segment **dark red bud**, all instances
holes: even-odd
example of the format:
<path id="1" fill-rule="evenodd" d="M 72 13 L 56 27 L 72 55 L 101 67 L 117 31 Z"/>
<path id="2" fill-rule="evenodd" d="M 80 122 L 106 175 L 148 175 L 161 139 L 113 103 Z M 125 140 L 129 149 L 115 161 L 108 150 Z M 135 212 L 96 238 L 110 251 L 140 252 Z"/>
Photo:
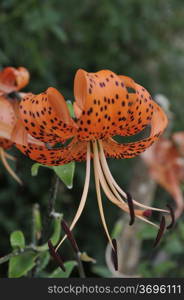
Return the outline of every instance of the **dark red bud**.
<path id="1" fill-rule="evenodd" d="M 143 214 L 144 217 L 148 217 L 148 218 L 152 216 L 152 210 L 148 209 L 144 211 Z"/>

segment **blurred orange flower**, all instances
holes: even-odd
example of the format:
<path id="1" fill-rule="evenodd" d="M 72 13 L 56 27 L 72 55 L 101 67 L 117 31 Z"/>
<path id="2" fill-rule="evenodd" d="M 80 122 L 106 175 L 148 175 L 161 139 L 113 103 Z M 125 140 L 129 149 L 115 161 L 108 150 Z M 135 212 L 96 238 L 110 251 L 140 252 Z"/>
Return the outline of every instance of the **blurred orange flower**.
<path id="1" fill-rule="evenodd" d="M 171 136 L 171 139 L 162 138 L 145 152 L 142 154 L 142 158 L 148 167 L 150 174 L 154 180 L 158 183 L 167 191 L 171 194 L 174 199 L 176 203 L 175 217 L 178 218 L 183 211 L 184 207 L 184 203 L 183 194 L 180 186 L 184 179 L 184 132 L 177 132 Z"/>
<path id="2" fill-rule="evenodd" d="M 14 144 L 14 140 L 20 140 L 21 136 L 18 138 L 20 131 L 21 130 L 17 130 L 19 111 L 19 99 L 21 96 L 21 94 L 10 94 L 18 91 L 22 88 L 28 83 L 29 79 L 29 72 L 25 68 L 21 67 L 16 69 L 12 67 L 5 67 L 0 73 L 0 157 L 2 162 L 7 170 L 15 180 L 21 184 L 21 181 L 15 173 L 8 163 L 7 159 L 14 160 L 16 159 L 3 150 L 11 148 Z M 22 125 L 21 131 L 24 131 L 27 136 L 27 134 Z M 14 138 L 11 137 L 14 135 Z"/>

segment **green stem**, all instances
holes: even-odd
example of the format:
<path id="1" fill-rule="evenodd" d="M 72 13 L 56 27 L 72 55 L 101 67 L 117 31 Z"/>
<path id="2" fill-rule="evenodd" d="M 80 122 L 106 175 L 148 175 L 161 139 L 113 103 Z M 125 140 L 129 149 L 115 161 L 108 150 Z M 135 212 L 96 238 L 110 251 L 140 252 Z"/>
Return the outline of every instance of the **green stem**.
<path id="1" fill-rule="evenodd" d="M 80 252 L 76 253 L 76 258 L 78 265 L 78 269 L 80 278 L 86 278 L 85 272 L 84 269 L 83 264 L 80 257 Z"/>
<path id="2" fill-rule="evenodd" d="M 39 251 L 37 249 L 37 247 L 31 246 L 27 246 L 26 248 L 18 250 L 16 250 L 0 258 L 0 264 L 4 263 L 8 261 L 13 257 L 20 255 L 26 252 L 35 251 L 35 252 Z"/>

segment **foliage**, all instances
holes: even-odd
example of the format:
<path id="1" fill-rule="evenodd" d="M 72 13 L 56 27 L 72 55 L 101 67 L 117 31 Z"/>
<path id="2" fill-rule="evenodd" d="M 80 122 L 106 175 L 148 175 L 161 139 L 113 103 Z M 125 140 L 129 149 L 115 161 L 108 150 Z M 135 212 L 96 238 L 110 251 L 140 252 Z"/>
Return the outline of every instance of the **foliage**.
<path id="1" fill-rule="evenodd" d="M 73 269 L 77 265 L 77 261 L 69 261 L 64 264 L 66 270 L 64 273 L 59 267 L 47 272 L 47 267 L 50 261 L 50 257 L 47 243 L 40 244 L 41 237 L 40 233 L 41 223 L 39 206 L 37 204 L 33 210 L 33 229 L 32 227 L 33 235 L 33 239 L 31 244 L 29 245 L 26 244 L 24 235 L 22 231 L 15 231 L 11 233 L 10 239 L 10 243 L 12 247 L 12 252 L 5 256 L 0 258 L 0 263 L 8 262 L 8 278 L 17 278 L 28 275 L 28 276 L 41 277 L 65 278 L 69 277 Z M 54 213 L 52 222 L 53 232 L 50 238 L 54 246 L 58 243 L 60 237 L 61 231 L 61 224 L 62 214 Z M 38 215 L 40 220 L 38 221 Z"/>
<path id="2" fill-rule="evenodd" d="M 75 167 L 75 163 L 73 162 L 70 163 L 66 165 L 56 166 L 45 166 L 38 163 L 33 164 L 32 168 L 31 169 L 32 176 L 37 176 L 38 172 L 38 170 L 40 166 L 49 168 L 53 170 L 56 174 L 70 190 L 73 186 L 73 179 Z"/>

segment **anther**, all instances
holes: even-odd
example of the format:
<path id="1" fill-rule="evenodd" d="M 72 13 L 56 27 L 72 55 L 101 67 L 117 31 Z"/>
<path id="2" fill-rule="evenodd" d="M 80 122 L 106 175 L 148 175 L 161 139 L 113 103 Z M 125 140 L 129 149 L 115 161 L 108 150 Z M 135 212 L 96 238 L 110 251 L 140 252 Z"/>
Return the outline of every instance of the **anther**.
<path id="1" fill-rule="evenodd" d="M 171 223 L 165 228 L 169 229 L 173 228 L 173 227 L 175 223 L 175 217 L 173 208 L 168 204 L 167 203 L 168 210 L 169 208 L 171 219 Z"/>
<path id="2" fill-rule="evenodd" d="M 153 245 L 154 248 L 158 245 L 161 239 L 161 237 L 162 237 L 165 230 L 166 225 L 165 218 L 166 217 L 162 216 L 160 224 L 160 227 L 157 234 L 155 241 Z"/>
<path id="3" fill-rule="evenodd" d="M 112 239 L 113 249 L 112 247 L 111 254 L 111 258 L 116 272 L 118 269 L 118 262 L 117 247 L 117 243 L 116 239 Z"/>
<path id="4" fill-rule="evenodd" d="M 74 238 L 72 233 L 66 222 L 63 220 L 61 221 L 61 225 L 67 236 L 68 240 L 69 240 L 74 251 L 74 252 L 79 253 L 79 249 L 76 241 Z"/>
<path id="5" fill-rule="evenodd" d="M 129 194 L 131 193 L 126 192 L 127 198 L 127 203 L 129 208 L 130 216 L 130 220 L 129 225 L 132 225 L 134 223 L 135 219 L 135 215 L 134 206 L 132 198 L 133 197 Z"/>
<path id="6" fill-rule="evenodd" d="M 65 273 L 66 270 L 62 259 L 60 256 L 56 251 L 50 239 L 48 242 L 48 245 L 50 254 L 57 263 Z"/>

